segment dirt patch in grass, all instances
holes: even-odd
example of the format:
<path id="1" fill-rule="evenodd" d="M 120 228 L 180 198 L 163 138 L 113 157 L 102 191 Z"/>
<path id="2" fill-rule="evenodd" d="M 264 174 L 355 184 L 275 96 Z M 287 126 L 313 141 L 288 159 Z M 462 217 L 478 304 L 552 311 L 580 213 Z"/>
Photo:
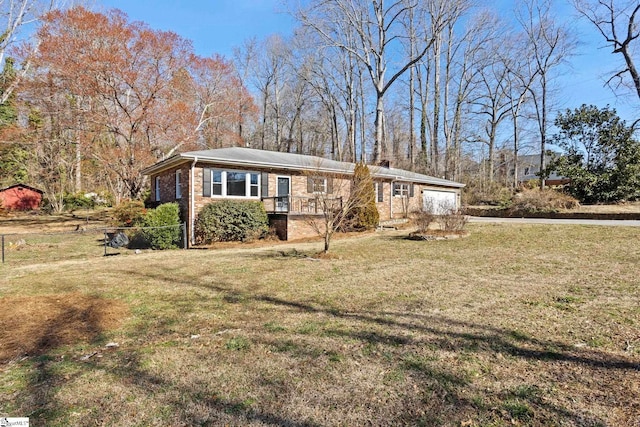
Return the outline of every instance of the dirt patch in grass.
<path id="1" fill-rule="evenodd" d="M 7 296 L 0 299 L 0 304 L 3 308 L 0 312 L 0 364 L 21 356 L 37 356 L 60 346 L 82 342 L 91 342 L 97 339 L 105 332 L 119 326 L 128 313 L 128 307 L 123 302 L 74 293 L 64 294 L 29 296 Z"/>

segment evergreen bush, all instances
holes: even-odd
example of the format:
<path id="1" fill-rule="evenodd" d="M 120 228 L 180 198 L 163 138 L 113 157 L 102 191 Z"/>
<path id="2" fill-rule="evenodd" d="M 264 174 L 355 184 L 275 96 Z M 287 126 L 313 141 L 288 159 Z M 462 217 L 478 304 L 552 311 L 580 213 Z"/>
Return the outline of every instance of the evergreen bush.
<path id="1" fill-rule="evenodd" d="M 265 236 L 269 232 L 267 214 L 262 203 L 257 201 L 223 200 L 206 205 L 201 211 L 195 221 L 195 235 L 198 242 L 204 244 L 223 241 L 246 241 Z"/>
<path id="2" fill-rule="evenodd" d="M 154 209 L 147 211 L 142 220 L 142 226 L 152 228 L 142 228 L 141 233 L 142 237 L 152 249 L 167 249 L 176 248 L 180 243 L 182 232 L 180 225 L 180 211 L 178 203 L 167 203 L 161 205 Z"/>
<path id="3" fill-rule="evenodd" d="M 96 204 L 94 199 L 87 197 L 82 193 L 68 193 L 63 197 L 65 209 L 69 211 L 73 211 L 79 209 L 94 209 Z"/>

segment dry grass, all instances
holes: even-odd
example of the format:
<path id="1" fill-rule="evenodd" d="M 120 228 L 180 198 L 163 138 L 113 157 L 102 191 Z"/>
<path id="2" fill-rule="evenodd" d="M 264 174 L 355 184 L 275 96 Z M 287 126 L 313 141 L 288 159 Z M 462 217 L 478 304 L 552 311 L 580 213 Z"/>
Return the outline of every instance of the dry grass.
<path id="1" fill-rule="evenodd" d="M 511 212 L 521 212 L 525 213 L 532 212 L 553 212 L 561 210 L 570 210 L 579 207 L 579 201 L 570 195 L 551 189 L 525 188 L 520 192 L 515 194 L 509 208 Z"/>
<path id="2" fill-rule="evenodd" d="M 34 305 L 39 313 L 60 308 L 52 298 L 95 314 L 84 320 L 82 316 L 66 316 L 59 329 L 69 330 L 69 321 L 76 322 L 80 334 L 56 333 L 56 323 L 40 319 L 47 334 L 67 337 L 43 346 L 26 345 L 0 367 L 0 415 L 29 416 L 36 425 L 275 425 L 298 426 L 333 425 L 634 425 L 640 423 L 640 314 L 639 299 L 640 229 L 575 226 L 471 225 L 469 238 L 447 241 L 417 242 L 404 239 L 406 232 L 374 234 L 334 242 L 334 258 L 311 261 L 303 255 L 317 253 L 319 243 L 299 243 L 267 248 L 150 252 L 137 256 L 101 258 L 45 264 L 1 267 L 0 293 L 5 311 L 17 310 L 29 301 L 48 301 L 48 305 Z M 0 348 L 17 339 L 15 333 L 1 336 Z M 104 346 L 111 340 L 120 346 L 107 351 Z"/>
<path id="3" fill-rule="evenodd" d="M 76 230 L 76 228 L 83 227 L 87 229 L 98 227 L 104 227 L 111 220 L 110 216 L 111 210 L 106 208 L 93 210 L 77 210 L 72 213 L 68 212 L 54 215 L 49 215 L 42 212 L 6 212 L 5 215 L 0 215 L 0 234 L 28 233 L 37 232 L 67 232 Z"/>
<path id="4" fill-rule="evenodd" d="M 617 204 L 603 205 L 582 205 L 571 211 L 579 212 L 596 213 L 640 213 L 640 202 L 636 201 L 637 202 L 626 202 Z"/>

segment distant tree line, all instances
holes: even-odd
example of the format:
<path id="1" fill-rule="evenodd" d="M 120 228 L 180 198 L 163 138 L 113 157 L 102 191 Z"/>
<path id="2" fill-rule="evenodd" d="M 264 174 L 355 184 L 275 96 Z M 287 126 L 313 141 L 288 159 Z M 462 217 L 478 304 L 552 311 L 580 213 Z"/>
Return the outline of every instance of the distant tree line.
<path id="1" fill-rule="evenodd" d="M 263 40 L 251 39 L 236 48 L 233 59 L 215 56 L 204 58 L 195 54 L 191 42 L 174 33 L 154 30 L 116 10 L 99 13 L 78 5 L 69 9 L 39 8 L 37 32 L 29 43 L 0 45 L 4 65 L 0 78 L 0 182 L 30 182 L 42 188 L 53 208 L 61 209 L 65 194 L 101 190 L 115 200 L 141 197 L 147 185 L 140 173 L 141 168 L 181 151 L 234 145 L 323 156 L 345 161 L 374 163 L 389 159 L 395 166 L 459 181 L 474 176 L 483 182 L 500 181 L 511 186 L 517 185 L 519 154 L 537 152 L 544 170 L 549 138 L 556 109 L 554 81 L 573 55 L 577 37 L 559 19 L 551 0 L 520 0 L 507 12 L 469 0 L 376 0 L 311 0 L 290 10 L 300 24 L 292 36 L 273 35 Z M 611 23 L 600 31 L 628 65 L 610 81 L 637 82 L 631 53 L 636 39 L 635 8 L 608 2 L 576 2 L 577 9 L 594 24 Z M 607 36 L 612 28 L 624 28 L 629 23 L 630 34 Z M 603 22 L 602 5 L 609 7 Z M 34 5 L 38 0 L 21 0 Z"/>

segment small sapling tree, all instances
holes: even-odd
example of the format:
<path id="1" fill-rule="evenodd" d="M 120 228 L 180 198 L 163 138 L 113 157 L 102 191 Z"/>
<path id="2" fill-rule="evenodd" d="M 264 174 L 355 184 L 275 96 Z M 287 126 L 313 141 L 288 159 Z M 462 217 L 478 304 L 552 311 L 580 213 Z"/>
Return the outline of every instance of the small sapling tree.
<path id="1" fill-rule="evenodd" d="M 322 172 L 320 167 L 309 176 L 310 180 L 314 183 L 320 183 L 313 190 L 315 202 L 318 208 L 318 215 L 308 215 L 308 222 L 318 234 L 323 237 L 325 254 L 329 251 L 332 237 L 337 231 L 349 228 L 349 223 L 371 228 L 376 226 L 378 222 L 374 188 L 370 173 L 365 165 L 356 165 L 357 177 L 354 169 L 354 175 L 350 178 L 350 171 L 346 170 L 343 174 L 329 173 Z M 375 213 L 371 210 L 375 208 Z"/>

